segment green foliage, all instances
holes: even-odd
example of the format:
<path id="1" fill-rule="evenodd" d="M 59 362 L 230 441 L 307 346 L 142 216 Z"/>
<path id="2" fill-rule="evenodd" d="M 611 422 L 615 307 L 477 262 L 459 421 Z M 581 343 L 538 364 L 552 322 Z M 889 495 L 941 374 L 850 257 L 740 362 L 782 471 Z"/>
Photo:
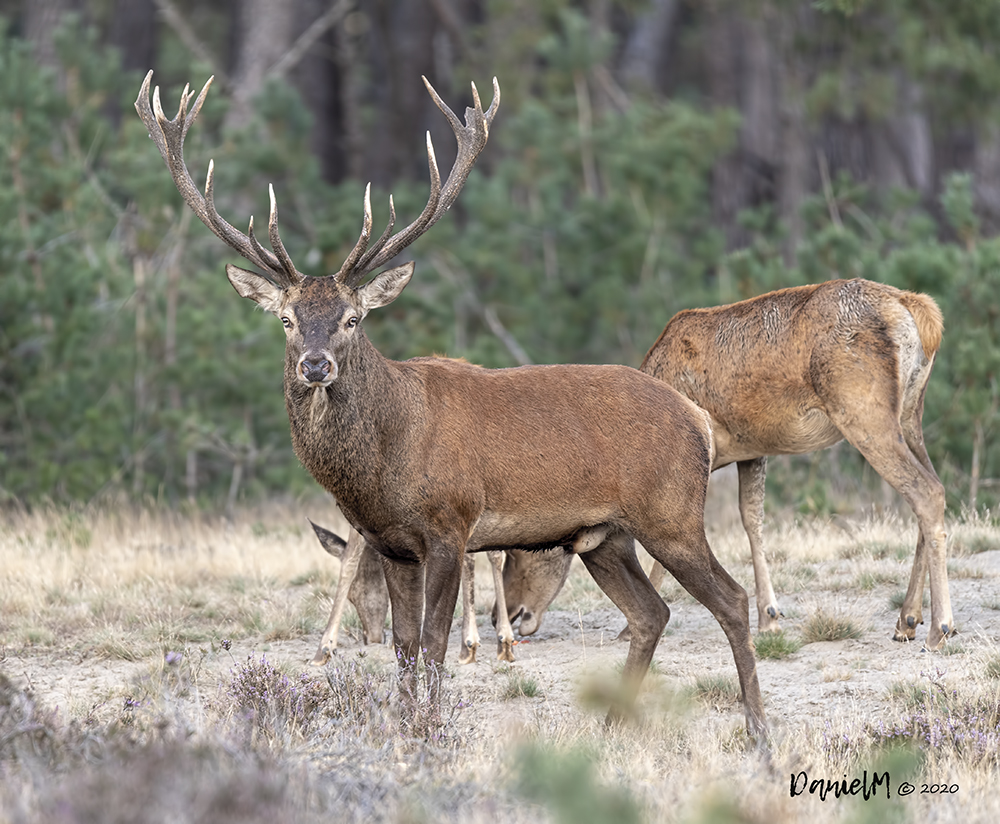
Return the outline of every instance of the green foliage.
<path id="1" fill-rule="evenodd" d="M 799 639 L 792 637 L 781 631 L 775 632 L 762 632 L 755 637 L 754 641 L 757 658 L 761 660 L 765 659 L 782 660 L 798 652 L 803 644 Z"/>
<path id="2" fill-rule="evenodd" d="M 1000 244 L 977 211 L 973 178 L 958 174 L 944 180 L 936 218 L 914 192 L 876 188 L 841 175 L 801 204 L 802 231 L 790 255 L 788 231 L 768 204 L 740 216 L 752 242 L 726 256 L 721 228 L 713 224 L 709 183 L 714 165 L 734 146 L 739 118 L 690 94 L 665 101 L 632 94 L 625 103 L 600 93 L 599 71 L 619 47 L 566 2 L 497 0 L 489 5 L 490 31 L 469 32 L 504 83 L 504 102 L 485 154 L 454 210 L 413 247 L 419 272 L 401 300 L 366 319 L 366 329 L 381 351 L 393 359 L 440 352 L 499 367 L 520 361 L 639 363 L 667 320 L 681 308 L 730 302 L 775 288 L 842 277 L 865 277 L 933 295 L 944 312 L 946 333 L 925 398 L 925 441 L 954 507 L 968 503 L 973 477 L 1000 478 L 996 432 L 1000 402 Z M 189 215 L 130 104 L 142 78 L 120 71 L 114 54 L 98 47 L 95 36 L 71 19 L 56 42 L 69 79 L 63 88 L 36 66 L 26 45 L 0 28 L 0 33 L 0 267 L 0 497 L 86 499 L 106 491 L 168 497 L 296 492 L 313 484 L 290 453 L 281 387 L 282 329 L 232 293 L 221 269 L 234 255 Z M 971 0 L 937 5 L 915 0 L 887 6 L 863 0 L 829 0 L 790 46 L 813 60 L 803 100 L 812 126 L 832 117 L 883 119 L 898 114 L 905 76 L 919 86 L 929 120 L 980 127 L 996 120 L 1000 0 Z M 266 183 L 273 183 L 282 209 L 282 238 L 302 270 L 313 275 L 336 271 L 358 233 L 363 183 L 324 185 L 306 144 L 308 113 L 288 86 L 274 82 L 260 95 L 255 123 L 235 134 L 221 133 L 227 98 L 216 89 L 187 138 L 187 161 L 197 181 L 215 157 L 219 210 L 237 223 L 266 211 Z M 803 512 L 835 513 L 844 495 L 830 483 L 829 454 L 775 465 L 769 476 L 769 506 L 791 501 Z M 171 41 L 156 77 L 168 113 L 177 105 L 177 81 L 207 76 Z M 425 181 L 393 186 L 397 213 L 405 223 L 420 211 L 428 193 Z M 836 476 L 863 477 L 864 464 L 852 450 L 843 450 Z M 387 218 L 387 192 L 372 193 L 377 224 Z M 978 506 L 997 503 L 996 485 L 979 488 Z M 799 4 L 781 0 L 772 11 L 791 14 Z M 106 116 L 117 108 L 120 126 Z"/>
<path id="3" fill-rule="evenodd" d="M 711 226 L 708 184 L 711 165 L 732 145 L 738 122 L 729 111 L 705 112 L 679 101 L 652 104 L 637 100 L 625 111 L 596 112 L 588 129 L 580 109 L 590 92 L 584 74 L 595 56 L 580 44 L 582 24 L 576 12 L 562 15 L 563 30 L 541 41 L 538 51 L 549 59 L 548 96 L 526 100 L 519 110 L 505 112 L 491 139 L 491 151 L 501 159 L 489 177 L 474 173 L 462 194 L 462 208 L 475 218 L 462 227 L 440 224 L 419 248 L 441 275 L 439 305 L 453 307 L 456 293 L 471 292 L 481 304 L 493 307 L 502 323 L 535 362 L 622 362 L 636 366 L 667 320 L 678 309 L 710 300 L 709 275 L 723 247 L 720 233 Z M 468 303 L 460 306 L 454 343 L 465 356 L 493 367 L 514 363 L 482 318 L 470 316 Z"/>
<path id="4" fill-rule="evenodd" d="M 196 456 L 195 492 L 222 492 L 231 486 L 234 467 L 241 464 L 244 483 L 252 489 L 299 489 L 308 481 L 289 451 L 281 385 L 281 331 L 234 298 L 222 272 L 220 243 L 190 219 L 137 117 L 127 118 L 115 135 L 103 114 L 109 100 L 135 94 L 140 78 L 120 73 L 113 56 L 94 46 L 93 37 L 70 20 L 57 41 L 72 82 L 64 95 L 56 90 L 52 77 L 35 67 L 25 43 L 0 35 L 0 106 L 9 113 L 0 129 L 0 305 L 0 496 L 88 498 L 104 490 L 129 489 L 135 494 L 180 494 L 186 454 Z M 266 141 L 237 136 L 217 158 L 225 197 L 245 197 L 245 190 L 266 191 L 255 172 L 263 170 L 289 187 L 317 177 L 309 162 L 295 165 L 296 182 L 275 174 L 275 155 L 303 156 L 301 129 L 282 135 L 274 124 L 296 124 L 287 94 L 273 89 L 261 103 Z M 187 146 L 191 170 L 204 168 L 204 139 L 219 122 L 221 111 L 211 98 Z M 250 155 L 251 164 L 225 159 L 257 145 L 266 147 Z M 172 90 L 164 90 L 164 106 L 171 108 Z"/>
<path id="5" fill-rule="evenodd" d="M 517 757 L 517 786 L 523 796 L 546 807 L 557 824 L 576 824 L 581 821 L 590 824 L 636 824 L 643 820 L 641 807 L 624 789 L 603 786 L 595 780 L 593 759 L 583 751 L 560 752 L 550 747 L 528 745 L 520 748 Z"/>
<path id="6" fill-rule="evenodd" d="M 690 689 L 691 695 L 709 705 L 728 705 L 740 702 L 742 695 L 741 689 L 736 678 L 728 675 L 707 675 L 697 677 L 695 683 Z"/>
<path id="7" fill-rule="evenodd" d="M 539 697 L 542 693 L 537 681 L 533 678 L 515 670 L 506 673 L 506 682 L 501 691 L 501 698 L 505 700 L 512 700 L 524 697 L 529 698 Z"/>
<path id="8" fill-rule="evenodd" d="M 831 611 L 817 609 L 806 619 L 801 628 L 802 640 L 806 643 L 847 640 L 860 638 L 863 634 L 863 629 L 851 618 L 837 609 Z"/>

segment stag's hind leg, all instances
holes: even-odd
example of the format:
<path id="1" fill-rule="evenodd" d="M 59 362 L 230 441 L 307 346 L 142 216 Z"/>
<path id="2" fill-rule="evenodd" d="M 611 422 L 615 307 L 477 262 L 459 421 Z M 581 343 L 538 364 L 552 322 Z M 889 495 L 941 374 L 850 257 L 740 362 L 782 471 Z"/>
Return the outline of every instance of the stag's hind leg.
<path id="1" fill-rule="evenodd" d="M 668 541 L 648 537 L 642 542 L 647 551 L 662 564 L 692 596 L 709 609 L 724 631 L 733 653 L 742 692 L 747 728 L 752 735 L 766 734 L 765 713 L 757 675 L 754 647 L 750 632 L 749 613 L 749 600 L 746 592 L 718 563 L 702 531 L 698 533 L 689 532 L 683 537 Z"/>
<path id="2" fill-rule="evenodd" d="M 648 669 L 660 637 L 669 619 L 670 611 L 650 583 L 636 558 L 634 540 L 626 533 L 618 532 L 610 534 L 597 548 L 581 554 L 582 561 L 598 585 L 624 614 L 631 630 L 631 640 L 623 672 L 623 693 L 619 702 L 611 708 L 606 721 L 613 722 L 622 718 L 630 711 L 642 681 Z"/>

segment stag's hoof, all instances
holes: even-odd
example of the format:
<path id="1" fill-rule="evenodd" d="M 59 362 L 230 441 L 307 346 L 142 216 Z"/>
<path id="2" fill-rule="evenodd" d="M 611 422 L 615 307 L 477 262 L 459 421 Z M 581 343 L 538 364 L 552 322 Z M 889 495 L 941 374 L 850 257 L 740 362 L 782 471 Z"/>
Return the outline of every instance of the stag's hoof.
<path id="1" fill-rule="evenodd" d="M 497 654 L 497 661 L 514 663 L 515 659 L 513 652 L 513 639 L 498 639 Z"/>
<path id="2" fill-rule="evenodd" d="M 317 667 L 324 667 L 332 659 L 332 653 L 328 646 L 321 645 L 312 659 L 309 663 L 310 666 Z"/>
<path id="3" fill-rule="evenodd" d="M 476 663 L 476 654 L 479 644 L 466 642 L 462 646 L 459 659 L 459 664 L 469 664 Z"/>

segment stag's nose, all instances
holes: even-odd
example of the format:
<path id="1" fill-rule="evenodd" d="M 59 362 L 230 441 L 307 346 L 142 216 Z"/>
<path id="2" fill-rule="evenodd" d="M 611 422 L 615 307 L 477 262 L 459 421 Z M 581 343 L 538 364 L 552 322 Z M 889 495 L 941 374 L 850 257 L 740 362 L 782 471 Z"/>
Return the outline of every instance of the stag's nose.
<path id="1" fill-rule="evenodd" d="M 329 382 L 334 375 L 331 375 L 333 369 L 333 365 L 329 359 L 324 356 L 318 356 L 313 358 L 305 357 L 299 362 L 299 374 L 304 382 L 311 385 L 320 385 Z"/>

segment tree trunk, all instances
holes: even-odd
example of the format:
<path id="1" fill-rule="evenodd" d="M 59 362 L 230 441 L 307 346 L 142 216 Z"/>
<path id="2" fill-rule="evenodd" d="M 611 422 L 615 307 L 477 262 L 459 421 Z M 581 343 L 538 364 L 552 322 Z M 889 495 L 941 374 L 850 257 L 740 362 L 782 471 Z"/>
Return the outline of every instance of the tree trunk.
<path id="1" fill-rule="evenodd" d="M 974 424 L 973 448 L 970 471 L 970 480 L 968 504 L 970 511 L 975 512 L 977 508 L 980 479 L 980 468 L 982 448 L 985 441 L 984 429 L 981 420 L 977 419 Z"/>
<path id="2" fill-rule="evenodd" d="M 769 39 L 763 21 L 736 13 L 734 8 L 726 6 L 716 10 L 707 22 L 709 88 L 714 103 L 741 110 L 742 124 L 737 147 L 725 158 L 719 161 L 713 171 L 713 214 L 725 233 L 729 250 L 745 247 L 751 239 L 737 221 L 740 211 L 775 201 L 781 160 L 782 126 L 778 103 L 777 43 Z"/>
<path id="3" fill-rule="evenodd" d="M 993 234 L 1000 225 L 1000 128 L 995 124 L 987 124 L 980 127 L 977 131 L 974 150 L 973 173 L 976 201 L 976 205 L 984 212 L 989 226 L 984 227 L 989 234 Z"/>
<path id="4" fill-rule="evenodd" d="M 157 9 L 154 0 L 115 0 L 114 9 L 108 34 L 109 43 L 120 51 L 122 59 L 122 69 L 138 71 L 143 74 L 156 64 Z"/>
<path id="5" fill-rule="evenodd" d="M 618 74 L 623 84 L 629 88 L 652 91 L 662 91 L 660 83 L 661 73 L 670 56 L 670 43 L 674 31 L 680 5 L 679 0 L 652 0 L 647 9 L 638 15 L 625 44 Z"/>
<path id="6" fill-rule="evenodd" d="M 348 166 L 345 145 L 344 106 L 342 100 L 343 87 L 340 62 L 336 58 L 336 35 L 334 29 L 327 29 L 308 50 L 288 77 L 298 90 L 313 116 L 310 144 L 312 152 L 319 160 L 323 179 L 331 183 L 336 183 L 346 178 Z M 297 0 L 294 34 L 297 39 L 329 10 L 330 0 Z"/>
<path id="7" fill-rule="evenodd" d="M 787 227 L 784 254 L 786 265 L 795 266 L 798 247 L 804 234 L 804 224 L 800 212 L 802 202 L 809 190 L 810 147 L 804 100 L 806 69 L 792 45 L 796 36 L 796 22 L 769 19 L 768 24 L 777 34 L 772 41 L 778 44 L 779 64 L 780 134 L 779 155 L 782 159 L 777 179 L 777 193 L 778 215 Z"/>
<path id="8" fill-rule="evenodd" d="M 233 76 L 233 93 L 230 107 L 225 118 L 225 127 L 233 130 L 246 127 L 252 118 L 252 106 L 254 98 L 261 92 L 268 72 L 291 47 L 295 8 L 293 0 L 245 0 L 241 8 L 239 24 L 240 35 L 237 45 L 237 54 Z"/>
<path id="9" fill-rule="evenodd" d="M 62 65 L 57 56 L 54 39 L 54 33 L 67 14 L 80 9 L 80 0 L 33 0 L 24 4 L 24 37 L 31 43 L 34 56 L 39 65 L 55 70 L 61 87 L 65 86 L 62 74 Z"/>
<path id="10" fill-rule="evenodd" d="M 364 163 L 367 178 L 386 189 L 401 178 L 426 179 L 426 159 L 420 149 L 424 144 L 424 132 L 431 130 L 439 165 L 444 176 L 455 158 L 455 148 L 449 127 L 439 115 L 423 89 L 420 80 L 422 74 L 435 83 L 438 75 L 434 61 L 435 47 L 434 40 L 436 16 L 426 0 L 396 3 L 379 0 L 367 5 L 370 24 L 367 58 L 372 72 L 368 100 L 378 114 L 379 128 L 371 133 Z M 452 89 L 435 86 L 456 112 L 462 111 L 449 97 Z"/>
<path id="11" fill-rule="evenodd" d="M 134 419 L 133 424 L 133 494 L 138 495 L 143 491 L 145 476 L 145 426 L 149 402 L 148 396 L 147 353 L 147 302 L 146 259 L 137 253 L 133 259 L 135 323 Z"/>

